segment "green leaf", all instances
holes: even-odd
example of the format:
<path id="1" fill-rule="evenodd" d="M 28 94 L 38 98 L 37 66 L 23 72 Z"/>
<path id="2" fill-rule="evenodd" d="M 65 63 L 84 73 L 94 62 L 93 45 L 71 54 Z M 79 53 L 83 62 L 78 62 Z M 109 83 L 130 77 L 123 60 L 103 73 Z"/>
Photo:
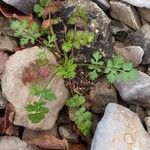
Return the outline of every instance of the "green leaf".
<path id="1" fill-rule="evenodd" d="M 48 5 L 49 4 L 51 0 L 40 0 L 40 4 L 44 7 Z"/>
<path id="2" fill-rule="evenodd" d="M 46 66 L 44 65 L 48 64 L 48 58 L 47 53 L 45 48 L 42 48 L 40 53 L 39 54 L 39 59 L 38 59 L 41 66 Z"/>
<path id="3" fill-rule="evenodd" d="M 20 45 L 25 45 L 29 43 L 29 39 L 25 38 L 21 38 L 20 41 Z"/>
<path id="4" fill-rule="evenodd" d="M 126 63 L 124 63 L 123 66 L 123 70 L 126 71 L 131 71 L 133 67 L 132 63 L 128 62 Z"/>
<path id="5" fill-rule="evenodd" d="M 56 98 L 55 94 L 52 92 L 52 90 L 46 88 L 36 85 L 32 85 L 30 89 L 31 94 L 34 96 L 38 96 L 42 99 L 44 100 L 51 101 L 55 100 Z"/>
<path id="6" fill-rule="evenodd" d="M 73 59 L 65 58 L 64 62 L 63 60 L 58 66 L 57 64 L 56 70 L 56 74 L 59 76 L 61 76 L 65 78 L 66 79 L 73 79 L 75 77 L 76 73 L 75 71 L 77 67 L 77 65 L 75 64 Z"/>
<path id="7" fill-rule="evenodd" d="M 135 68 L 134 70 L 132 63 L 128 62 L 126 62 L 124 58 L 121 56 L 117 56 L 113 57 L 111 60 L 110 59 L 107 63 L 106 69 L 105 70 L 106 76 L 108 80 L 111 83 L 115 83 L 113 82 L 117 79 L 115 78 L 121 78 L 121 79 L 126 81 L 131 80 L 133 80 L 137 78 L 138 72 Z"/>
<path id="8" fill-rule="evenodd" d="M 27 19 L 22 19 L 24 20 L 12 22 L 11 27 L 11 28 L 13 31 L 15 36 L 20 38 L 20 45 L 25 45 L 29 43 L 30 41 L 33 44 L 35 44 L 36 40 L 42 35 L 40 32 L 40 28 L 38 24 L 36 22 L 32 22 L 29 26 Z"/>
<path id="9" fill-rule="evenodd" d="M 64 52 L 68 52 L 72 49 L 79 49 L 83 46 L 87 46 L 87 45 L 92 43 L 94 39 L 94 33 L 87 31 L 77 31 L 69 30 L 67 33 L 65 43 L 64 41 L 63 48 Z"/>
<path id="10" fill-rule="evenodd" d="M 77 7 L 70 16 L 68 22 L 68 24 L 73 24 L 71 25 L 77 24 L 81 24 L 83 26 L 87 26 L 88 22 L 88 15 L 87 11 L 83 8 L 81 7 Z"/>
<path id="11" fill-rule="evenodd" d="M 34 12 L 37 13 L 38 17 L 41 17 L 43 14 L 44 10 L 42 6 L 38 4 L 35 4 L 34 7 Z"/>
<path id="12" fill-rule="evenodd" d="M 49 112 L 48 108 L 46 107 L 44 102 L 40 101 L 42 102 L 35 102 L 32 104 L 28 104 L 25 108 L 28 114 L 28 117 L 31 122 L 35 124 L 35 123 L 39 123 L 43 118 L 44 120 L 45 115 Z"/>
<path id="13" fill-rule="evenodd" d="M 102 70 L 102 69 L 104 62 L 100 59 L 102 59 L 102 55 L 99 51 L 95 51 L 97 52 L 93 53 L 91 60 L 91 63 L 88 67 L 90 70 L 89 74 L 88 74 L 91 80 L 96 80 L 97 79 L 99 74 Z"/>
<path id="14" fill-rule="evenodd" d="M 79 107 L 84 104 L 86 100 L 85 101 L 85 97 L 81 95 L 76 94 L 68 100 L 66 104 L 68 107 L 73 108 Z"/>
<path id="15" fill-rule="evenodd" d="M 52 48 L 54 47 L 54 43 L 57 39 L 55 34 L 51 34 L 53 35 L 48 35 L 47 38 L 49 40 L 44 40 L 44 43 L 47 47 Z"/>
<path id="16" fill-rule="evenodd" d="M 91 130 L 93 126 L 92 120 L 92 116 L 91 112 L 87 111 L 84 107 L 81 107 L 80 109 L 75 112 L 74 119 L 76 124 L 78 128 L 85 136 L 90 134 Z"/>

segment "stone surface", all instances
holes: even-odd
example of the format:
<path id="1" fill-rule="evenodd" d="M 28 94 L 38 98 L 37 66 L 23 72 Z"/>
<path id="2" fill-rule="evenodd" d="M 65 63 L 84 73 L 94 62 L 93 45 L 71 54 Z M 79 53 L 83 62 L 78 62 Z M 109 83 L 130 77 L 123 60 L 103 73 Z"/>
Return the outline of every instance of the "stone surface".
<path id="1" fill-rule="evenodd" d="M 38 0 L 24 0 L 26 1 L 18 0 L 1 0 L 4 2 L 18 9 L 24 13 L 27 14 L 32 13 L 34 5 L 37 1 Z"/>
<path id="2" fill-rule="evenodd" d="M 136 113 L 141 120 L 143 123 L 144 121 L 145 113 L 143 108 L 140 107 L 136 105 L 130 105 L 129 108 L 130 110 Z"/>
<path id="3" fill-rule="evenodd" d="M 95 36 L 95 40 L 90 48 L 90 46 L 89 46 L 82 50 L 83 54 L 84 52 L 86 56 L 87 55 L 89 54 L 89 57 L 91 57 L 91 55 L 95 49 L 100 50 L 102 50 L 105 56 L 111 56 L 114 52 L 113 46 L 112 45 L 112 41 L 110 24 L 110 20 L 103 10 L 95 3 L 90 0 L 68 0 L 63 2 L 64 9 L 62 12 L 63 19 L 65 17 L 65 20 L 68 16 L 65 16 L 66 14 L 68 15 L 70 13 L 75 9 L 73 8 L 80 6 L 86 9 L 88 13 L 89 23 L 88 22 L 88 27 L 90 30 L 90 31 L 94 32 Z"/>
<path id="4" fill-rule="evenodd" d="M 0 51 L 0 74 L 2 74 L 4 70 L 6 62 L 8 59 L 8 54 L 4 52 Z"/>
<path id="5" fill-rule="evenodd" d="M 112 20 L 111 22 L 111 26 L 112 34 L 115 38 L 118 42 L 119 41 L 123 42 L 126 38 L 132 31 L 131 29 L 119 21 L 115 20 Z"/>
<path id="6" fill-rule="evenodd" d="M 137 46 L 142 46 L 140 47 L 144 50 L 144 54 L 142 64 L 150 64 L 150 25 L 148 24 L 143 25 L 138 31 L 137 31 L 130 34 L 129 35 L 126 39 L 125 44 L 128 46 L 132 46 L 130 45 Z"/>
<path id="7" fill-rule="evenodd" d="M 139 46 L 133 46 L 125 47 L 121 47 L 115 46 L 115 52 L 119 55 L 123 56 L 126 60 L 132 62 L 134 66 L 138 66 L 142 61 L 142 56 L 143 58 L 144 53 L 143 49 Z"/>
<path id="8" fill-rule="evenodd" d="M 92 0 L 97 3 L 101 6 L 101 5 L 108 9 L 109 7 L 110 9 L 110 4 L 108 0 Z"/>
<path id="9" fill-rule="evenodd" d="M 0 36 L 0 51 L 8 51 L 13 52 L 17 46 L 17 42 L 12 38 L 7 36 Z"/>
<path id="10" fill-rule="evenodd" d="M 134 6 L 141 7 L 150 8 L 150 4 L 149 0 L 121 0 L 128 3 Z"/>
<path id="11" fill-rule="evenodd" d="M 123 23 L 128 26 L 132 29 L 134 30 L 138 30 L 141 26 L 140 18 L 138 14 L 138 13 L 135 8 L 130 5 L 126 3 L 120 2 L 122 1 L 118 1 L 112 0 L 114 1 L 110 1 L 111 7 L 111 13 L 113 14 L 112 18 L 113 16 L 114 18 L 119 20 Z"/>
<path id="12" fill-rule="evenodd" d="M 150 9 L 144 8 L 139 8 L 138 10 L 140 14 L 140 15 L 142 18 L 144 20 L 150 23 Z"/>
<path id="13" fill-rule="evenodd" d="M 91 110 L 96 113 L 103 113 L 107 104 L 111 102 L 117 103 L 117 94 L 115 89 L 112 85 L 111 87 L 109 83 L 105 78 L 100 78 L 98 82 L 94 85 L 95 86 L 91 88 L 90 94 L 90 98 L 92 105 Z"/>
<path id="14" fill-rule="evenodd" d="M 150 138 L 148 134 L 145 130 L 140 120 L 137 115 L 128 109 L 120 105 L 111 103 L 107 105 L 104 115 L 100 122 L 98 123 L 97 127 L 92 143 L 91 150 L 149 150 L 150 148 Z"/>
<path id="15" fill-rule="evenodd" d="M 78 143 L 79 141 L 78 140 L 78 136 L 74 133 L 72 131 L 69 125 L 63 125 L 61 126 L 60 126 L 58 130 L 59 130 L 59 131 L 60 136 L 64 139 L 64 138 L 69 142 L 74 143 Z"/>
<path id="16" fill-rule="evenodd" d="M 116 80 L 114 84 L 120 95 L 124 101 L 135 104 L 136 105 L 138 105 L 144 107 L 150 108 L 150 76 L 149 76 L 146 74 L 142 72 L 139 72 L 139 75 L 137 79 L 132 81 L 125 81 L 118 79 Z"/>
<path id="17" fill-rule="evenodd" d="M 2 95 L 2 91 L 0 89 L 0 110 L 5 108 L 7 103 L 7 101 Z"/>
<path id="18" fill-rule="evenodd" d="M 37 47 L 34 47 L 26 49 L 16 52 L 15 54 L 10 57 L 6 64 L 4 74 L 3 72 L 2 81 L 2 90 L 3 94 L 9 102 L 11 102 L 13 106 L 14 106 L 16 111 L 15 115 L 14 124 L 29 128 L 35 130 L 33 129 L 40 130 L 47 130 L 51 129 L 54 125 L 57 118 L 59 112 L 64 105 L 66 101 L 68 98 L 68 91 L 65 86 L 64 81 L 62 78 L 56 76 L 51 79 L 49 82 L 49 78 L 53 76 L 54 74 L 54 69 L 51 69 L 51 72 L 48 79 L 47 79 L 43 81 L 50 84 L 46 87 L 51 89 L 55 94 L 57 98 L 55 101 L 48 102 L 46 105 L 49 109 L 49 111 L 46 115 L 44 119 L 40 122 L 36 124 L 32 124 L 27 117 L 27 113 L 25 109 L 26 105 L 32 102 L 37 101 L 38 98 L 35 96 L 33 97 L 30 92 L 28 85 L 24 85 L 22 81 L 22 74 L 26 66 L 27 67 L 28 67 L 30 63 L 34 63 L 38 58 L 39 53 L 41 52 L 39 48 Z M 54 57 L 52 53 L 49 53 L 48 58 L 51 64 L 52 63 L 56 63 L 55 57 Z"/>
<path id="19" fill-rule="evenodd" d="M 30 141 L 36 138 L 46 136 L 54 136 L 58 138 L 60 137 L 57 131 L 57 124 L 55 124 L 53 128 L 51 130 L 39 131 L 31 130 L 27 128 L 24 129 L 22 137 L 22 140 L 26 141 Z"/>
<path id="20" fill-rule="evenodd" d="M 150 137 L 150 115 L 149 117 L 145 117 L 144 121 L 145 120 L 146 127 Z"/>
<path id="21" fill-rule="evenodd" d="M 18 137 L 12 136 L 1 136 L 0 139 L 0 149 L 3 150 L 39 150 L 33 146 L 29 145 L 25 142 L 20 140 Z"/>

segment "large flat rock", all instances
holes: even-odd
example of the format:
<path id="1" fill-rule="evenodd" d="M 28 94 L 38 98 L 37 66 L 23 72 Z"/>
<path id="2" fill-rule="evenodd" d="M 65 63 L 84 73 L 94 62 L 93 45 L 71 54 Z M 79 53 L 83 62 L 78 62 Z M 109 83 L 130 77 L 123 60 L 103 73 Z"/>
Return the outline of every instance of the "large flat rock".
<path id="1" fill-rule="evenodd" d="M 2 77 L 2 90 L 3 94 L 6 98 L 15 108 L 16 113 L 15 114 L 14 124 L 32 129 L 41 130 L 47 130 L 51 129 L 54 125 L 60 110 L 64 105 L 66 101 L 68 98 L 68 91 L 65 86 L 64 81 L 61 77 L 57 77 L 57 76 L 53 77 L 52 80 L 48 81 L 44 81 L 44 82 L 48 82 L 48 84 L 47 88 L 50 88 L 55 94 L 57 98 L 56 100 L 47 103 L 46 105 L 49 109 L 49 111 L 41 122 L 34 124 L 31 123 L 27 117 L 27 113 L 25 109 L 26 105 L 35 101 L 39 98 L 35 96 L 33 97 L 30 92 L 29 87 L 28 85 L 24 85 L 22 81 L 22 74 L 26 66 L 27 67 L 28 67 L 30 63 L 34 63 L 38 58 L 39 52 L 40 54 L 40 49 L 37 47 L 33 47 L 31 48 L 25 49 L 21 51 L 16 52 L 15 54 L 10 57 L 6 64 L 4 73 Z M 55 57 L 54 57 L 52 53 L 49 53 L 48 56 L 50 63 L 56 63 Z M 51 73 L 50 73 L 49 77 L 51 77 L 55 74 L 54 69 L 51 69 Z"/>
<path id="2" fill-rule="evenodd" d="M 149 150 L 150 148 L 150 138 L 148 134 L 145 130 L 140 120 L 137 115 L 128 109 L 120 105 L 112 103 L 111 103 L 107 105 L 104 115 L 100 122 L 98 123 L 97 127 L 92 143 L 91 150 Z"/>

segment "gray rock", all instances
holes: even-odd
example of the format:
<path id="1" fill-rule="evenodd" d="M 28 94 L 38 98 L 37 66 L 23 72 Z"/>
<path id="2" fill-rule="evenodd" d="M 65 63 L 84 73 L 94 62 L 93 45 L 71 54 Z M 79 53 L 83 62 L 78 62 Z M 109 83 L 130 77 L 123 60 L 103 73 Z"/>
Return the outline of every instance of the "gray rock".
<path id="1" fill-rule="evenodd" d="M 17 43 L 13 38 L 8 36 L 2 36 L 4 35 L 0 36 L 0 51 L 7 51 L 14 52 L 16 47 L 17 47 Z"/>
<path id="2" fill-rule="evenodd" d="M 121 0 L 128 3 L 134 6 L 141 7 L 150 8 L 150 4 L 148 0 Z"/>
<path id="3" fill-rule="evenodd" d="M 150 64 L 150 25 L 148 24 L 143 25 L 138 31 L 137 31 L 130 34 L 129 35 L 126 39 L 125 44 L 128 46 L 132 46 L 130 45 L 137 46 L 142 46 L 140 47 L 144 50 L 144 54 L 142 64 Z"/>
<path id="4" fill-rule="evenodd" d="M 126 3 L 124 3 L 120 1 L 118 1 L 112 0 L 111 2 L 110 0 L 111 8 L 111 13 L 113 14 L 112 17 L 113 17 L 118 20 L 119 20 L 123 23 L 128 26 L 132 29 L 134 30 L 138 30 L 141 26 L 141 23 L 140 18 L 138 14 L 138 13 L 135 8 L 130 5 Z"/>
<path id="5" fill-rule="evenodd" d="M 12 136 L 2 136 L 0 139 L 0 150 L 38 150 L 36 147 L 29 145 L 25 142 L 20 140 L 18 137 Z"/>
<path id="6" fill-rule="evenodd" d="M 150 65 L 149 64 L 147 71 L 147 73 L 150 77 Z"/>
<path id="7" fill-rule="evenodd" d="M 92 143 L 91 150 L 149 150 L 150 148 L 150 138 L 148 134 L 145 130 L 140 120 L 137 115 L 128 109 L 120 105 L 111 103 L 107 105 L 104 115 L 100 122 L 98 123 L 97 127 Z"/>
<path id="8" fill-rule="evenodd" d="M 126 38 L 132 31 L 131 29 L 119 21 L 115 20 L 112 20 L 111 23 L 112 34 L 115 38 L 118 42 L 119 41 L 123 42 Z"/>
<path id="9" fill-rule="evenodd" d="M 49 82 L 49 78 L 51 78 L 54 74 L 55 73 L 54 69 L 51 69 L 51 72 L 49 76 L 50 77 L 45 80 L 43 80 L 43 84 L 48 83 L 47 89 L 48 88 L 50 88 L 55 94 L 57 98 L 55 101 L 48 102 L 46 105 L 48 107 L 49 111 L 41 122 L 34 124 L 32 124 L 29 120 L 27 116 L 27 113 L 25 109 L 25 106 L 33 102 L 38 100 L 39 98 L 35 96 L 33 97 L 30 92 L 29 88 L 31 84 L 24 85 L 22 81 L 22 75 L 25 68 L 26 67 L 28 67 L 30 63 L 35 63 L 35 62 L 38 58 L 39 53 L 41 52 L 40 48 L 36 47 L 31 47 L 33 48 L 28 48 L 21 51 L 16 52 L 15 54 L 10 57 L 6 64 L 4 74 L 3 72 L 2 81 L 2 90 L 3 94 L 6 98 L 15 108 L 15 113 L 14 124 L 29 128 L 33 130 L 50 130 L 54 125 L 56 121 L 58 114 L 61 109 L 65 104 L 65 103 L 68 98 L 68 91 L 66 87 L 65 88 L 64 80 L 60 77 L 54 76 Z M 55 64 L 57 63 L 55 58 L 53 54 L 49 52 L 48 57 L 50 63 Z"/>
<path id="10" fill-rule="evenodd" d="M 91 88 L 90 94 L 90 98 L 92 105 L 91 110 L 96 113 L 103 113 L 107 104 L 112 102 L 113 103 L 117 103 L 117 94 L 115 89 L 112 85 L 111 87 L 109 83 L 105 78 L 100 78 L 98 82 L 94 85 L 95 86 Z"/>
<path id="11" fill-rule="evenodd" d="M 62 138 L 64 138 L 69 142 L 74 143 L 78 143 L 79 142 L 78 137 L 75 133 L 73 133 L 69 125 L 62 125 L 64 126 L 60 126 L 59 129 L 59 133 Z"/>
<path id="12" fill-rule="evenodd" d="M 126 60 L 132 62 L 134 66 L 138 66 L 142 61 L 142 60 L 144 53 L 143 49 L 139 46 L 133 46 L 125 47 L 121 47 L 115 46 L 115 52 L 119 55 L 123 56 Z"/>
<path id="13" fill-rule="evenodd" d="M 32 13 L 34 5 L 37 1 L 38 0 L 24 0 L 26 1 L 20 0 L 1 0 L 4 2 L 16 8 L 26 14 Z"/>
<path id="14" fill-rule="evenodd" d="M 114 52 L 113 46 L 112 43 L 111 31 L 110 24 L 110 20 L 103 10 L 95 3 L 89 0 L 68 0 L 63 2 L 64 9 L 64 13 L 62 11 L 62 14 L 71 14 L 68 12 L 70 11 L 71 13 L 73 9 L 74 11 L 74 8 L 80 6 L 86 9 L 88 13 L 89 23 L 88 22 L 88 27 L 93 33 L 94 31 L 95 37 L 95 41 L 90 48 L 88 46 L 85 50 L 86 55 L 88 54 L 86 53 L 91 53 L 93 49 L 94 50 L 101 50 L 104 52 L 105 56 L 111 56 Z M 67 15 L 66 17 L 68 17 Z"/>
<path id="15" fill-rule="evenodd" d="M 24 129 L 22 137 L 22 140 L 27 141 L 31 141 L 36 138 L 46 136 L 54 136 L 58 138 L 60 138 L 60 137 L 57 131 L 57 124 L 55 124 L 53 128 L 51 130 L 39 131 L 35 130 L 31 130 L 27 128 Z"/>
<path id="16" fill-rule="evenodd" d="M 123 100 L 129 103 L 134 103 L 132 104 L 138 105 L 142 107 L 150 108 L 150 76 L 149 76 L 146 74 L 142 72 L 139 72 L 139 76 L 138 79 L 131 81 L 125 81 L 118 79 L 116 80 L 114 84 L 119 93 Z"/>
<path id="17" fill-rule="evenodd" d="M 130 110 L 136 113 L 141 120 L 143 123 L 144 121 L 145 113 L 143 108 L 140 107 L 136 105 L 130 105 L 129 108 Z"/>
<path id="18" fill-rule="evenodd" d="M 149 134 L 150 136 L 150 115 L 149 117 L 145 117 L 144 121 L 145 120 L 146 127 Z"/>
<path id="19" fill-rule="evenodd" d="M 150 9 L 144 8 L 138 8 L 138 10 L 142 19 L 150 23 Z"/>
<path id="20" fill-rule="evenodd" d="M 92 0 L 97 3 L 98 3 L 98 5 L 102 6 L 103 8 L 103 5 L 106 9 L 110 8 L 110 4 L 108 0 Z"/>
<path id="21" fill-rule="evenodd" d="M 0 89 L 0 110 L 5 108 L 7 103 L 7 101 L 2 95 L 2 91 Z"/>

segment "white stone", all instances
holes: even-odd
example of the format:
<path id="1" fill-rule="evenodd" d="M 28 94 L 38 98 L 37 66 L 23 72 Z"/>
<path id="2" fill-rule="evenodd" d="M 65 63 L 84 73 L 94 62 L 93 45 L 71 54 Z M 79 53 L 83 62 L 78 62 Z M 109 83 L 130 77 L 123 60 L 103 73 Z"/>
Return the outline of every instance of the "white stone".
<path id="1" fill-rule="evenodd" d="M 21 141 L 18 137 L 12 136 L 2 136 L 0 139 L 0 150 L 39 150 L 37 148 L 27 144 L 25 141 Z"/>
<path id="2" fill-rule="evenodd" d="M 104 115 L 100 122 L 98 123 L 97 127 L 92 143 L 91 150 L 150 150 L 150 138 L 148 134 L 145 130 L 140 120 L 136 114 L 128 109 L 120 105 L 113 103 L 111 103 L 107 105 Z"/>
<path id="3" fill-rule="evenodd" d="M 114 1 L 110 1 L 111 7 L 111 13 L 112 17 L 116 18 L 115 19 L 119 20 L 126 25 L 130 27 L 130 28 L 134 30 L 138 30 L 141 26 L 141 23 L 140 18 L 138 13 L 134 7 L 126 3 L 119 1 L 112 0 Z"/>
<path id="4" fill-rule="evenodd" d="M 6 98 L 15 108 L 16 113 L 15 114 L 14 124 L 32 129 L 32 130 L 36 129 L 37 130 L 50 130 L 54 125 L 60 110 L 64 105 L 66 101 L 68 98 L 68 91 L 65 86 L 64 81 L 62 78 L 56 76 L 51 79 L 53 80 L 47 81 L 43 81 L 49 83 L 47 87 L 51 89 L 55 94 L 57 98 L 56 100 L 47 103 L 46 105 L 49 109 L 49 111 L 41 122 L 34 124 L 31 123 L 27 117 L 27 113 L 25 109 L 25 106 L 30 103 L 38 100 L 38 97 L 35 96 L 33 97 L 30 92 L 28 85 L 24 85 L 22 81 L 22 74 L 25 68 L 29 66 L 29 64 L 35 62 L 38 58 L 39 52 L 40 54 L 40 50 L 37 46 L 32 48 L 24 49 L 24 50 L 16 52 L 15 54 L 10 57 L 6 64 L 4 73 L 2 77 L 2 90 L 3 94 Z M 55 56 L 51 53 L 49 53 L 48 56 L 50 63 L 56 63 Z M 54 69 L 51 69 L 51 72 L 49 76 L 52 77 L 54 74 Z"/>
<path id="5" fill-rule="evenodd" d="M 110 2 L 109 4 L 108 0 L 96 0 L 105 6 L 107 8 L 111 7 L 110 6 Z"/>
<path id="6" fill-rule="evenodd" d="M 134 6 L 141 7 L 150 8 L 150 1 L 148 0 L 121 0 L 128 3 Z"/>

